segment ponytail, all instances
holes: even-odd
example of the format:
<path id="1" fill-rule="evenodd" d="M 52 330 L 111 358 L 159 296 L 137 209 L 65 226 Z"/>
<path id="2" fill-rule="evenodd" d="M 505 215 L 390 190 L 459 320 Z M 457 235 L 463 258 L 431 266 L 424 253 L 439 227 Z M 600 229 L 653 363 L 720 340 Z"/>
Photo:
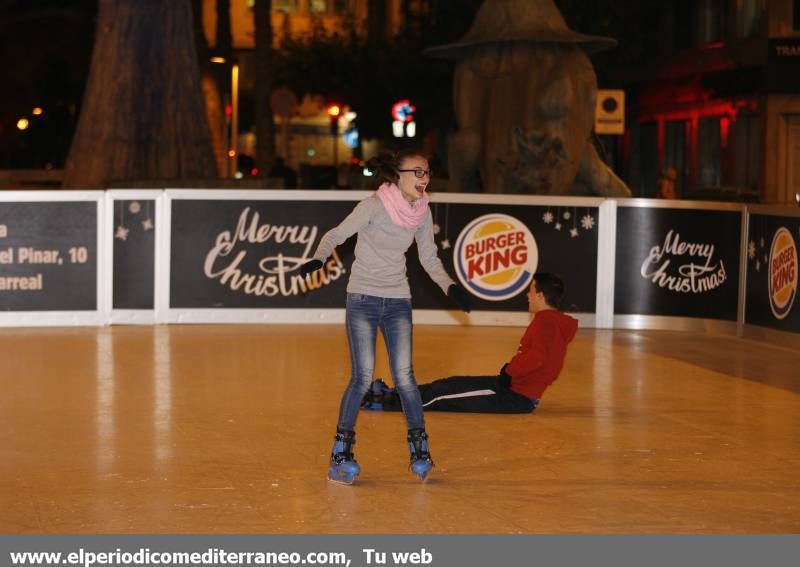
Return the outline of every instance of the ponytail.
<path id="1" fill-rule="evenodd" d="M 385 183 L 397 184 L 399 180 L 399 175 L 398 171 L 406 158 L 420 156 L 424 157 L 422 153 L 415 149 L 404 149 L 397 152 L 383 152 L 369 159 L 366 163 L 366 167 L 372 174 L 371 180 L 368 187 L 373 191 Z"/>
<path id="2" fill-rule="evenodd" d="M 397 171 L 399 164 L 394 153 L 382 153 L 371 158 L 366 162 L 366 166 L 372 175 L 369 185 L 372 190 L 376 189 L 385 183 L 391 183 L 396 184 L 399 179 L 399 175 Z"/>

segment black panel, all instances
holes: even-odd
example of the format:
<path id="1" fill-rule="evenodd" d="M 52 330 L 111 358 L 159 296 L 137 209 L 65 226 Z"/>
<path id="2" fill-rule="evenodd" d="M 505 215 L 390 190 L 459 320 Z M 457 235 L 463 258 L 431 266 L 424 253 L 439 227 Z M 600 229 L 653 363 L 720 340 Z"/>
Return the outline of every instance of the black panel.
<path id="1" fill-rule="evenodd" d="M 800 218 L 763 215 L 756 214 L 750 216 L 750 228 L 748 238 L 747 282 L 745 322 L 784 331 L 800 332 L 800 307 L 797 300 L 798 274 L 798 242 L 800 242 Z"/>
<path id="2" fill-rule="evenodd" d="M 325 284 L 310 292 L 298 284 L 296 267 L 312 254 L 323 234 L 342 220 L 355 206 L 356 202 L 306 201 L 234 201 L 174 200 L 172 206 L 170 308 L 342 308 L 356 237 L 352 238 L 337 249 L 337 257 L 329 259 Z M 510 215 L 526 226 L 535 239 L 538 249 L 538 270 L 558 272 L 568 284 L 563 308 L 573 311 L 594 312 L 597 265 L 597 230 L 598 209 L 594 207 L 509 206 L 435 203 L 430 206 L 438 229 L 436 240 L 445 269 L 457 280 L 452 256 L 460 232 L 478 217 L 491 213 Z M 452 304 L 422 270 L 413 244 L 408 253 L 408 273 L 415 308 L 452 309 Z M 526 311 L 528 306 L 523 287 L 513 296 L 498 302 L 475 298 L 475 308 L 479 310 Z M 236 238 L 235 234 L 256 235 L 260 229 L 263 237 Z M 232 248 L 225 245 L 236 240 Z"/>
<path id="3" fill-rule="evenodd" d="M 6 311 L 38 311 L 97 310 L 97 203 L 93 201 L 77 202 L 35 202 L 0 202 L 0 309 Z"/>
<path id="4" fill-rule="evenodd" d="M 154 308 L 155 231 L 156 233 L 155 200 L 115 200 L 114 204 L 113 277 L 113 309 L 140 309 L 149 310 Z"/>
<path id="5" fill-rule="evenodd" d="M 678 316 L 728 320 L 735 321 L 737 317 L 740 251 L 741 213 L 737 211 L 720 211 L 659 208 L 620 207 L 618 211 L 615 280 L 615 314 L 632 314 Z"/>

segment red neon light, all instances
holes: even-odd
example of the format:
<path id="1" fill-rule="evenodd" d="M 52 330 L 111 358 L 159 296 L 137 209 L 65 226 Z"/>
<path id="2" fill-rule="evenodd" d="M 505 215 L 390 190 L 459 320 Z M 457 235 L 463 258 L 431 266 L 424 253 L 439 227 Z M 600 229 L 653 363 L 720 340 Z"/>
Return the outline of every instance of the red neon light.
<path id="1" fill-rule="evenodd" d="M 730 120 L 726 115 L 720 119 L 720 140 L 722 148 L 728 148 L 729 130 Z"/>

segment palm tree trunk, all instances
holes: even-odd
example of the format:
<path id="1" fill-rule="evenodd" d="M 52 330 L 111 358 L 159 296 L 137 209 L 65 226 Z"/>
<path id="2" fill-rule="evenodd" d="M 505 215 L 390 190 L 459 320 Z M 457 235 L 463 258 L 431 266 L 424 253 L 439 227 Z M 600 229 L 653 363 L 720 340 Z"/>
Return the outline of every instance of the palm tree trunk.
<path id="1" fill-rule="evenodd" d="M 190 179 L 214 177 L 216 172 L 200 89 L 193 33 L 190 0 L 99 0 L 98 24 L 90 72 L 77 128 L 67 160 L 64 184 L 65 188 L 105 188 L 112 181 Z"/>
<path id="2" fill-rule="evenodd" d="M 227 153 L 228 147 L 223 99 L 219 84 L 218 74 L 214 64 L 209 61 L 211 53 L 207 42 L 203 25 L 203 0 L 192 0 L 193 24 L 198 64 L 202 94 L 205 105 L 205 114 L 211 137 L 215 163 L 218 177 L 225 177 L 227 172 Z"/>
<path id="3" fill-rule="evenodd" d="M 272 77 L 273 71 L 273 33 L 271 21 L 271 0 L 256 0 L 254 8 L 256 74 L 255 85 L 256 121 L 256 138 L 257 142 L 256 161 L 260 177 L 266 177 L 270 168 L 274 162 L 276 150 L 275 137 L 275 128 L 270 101 L 273 85 Z"/>

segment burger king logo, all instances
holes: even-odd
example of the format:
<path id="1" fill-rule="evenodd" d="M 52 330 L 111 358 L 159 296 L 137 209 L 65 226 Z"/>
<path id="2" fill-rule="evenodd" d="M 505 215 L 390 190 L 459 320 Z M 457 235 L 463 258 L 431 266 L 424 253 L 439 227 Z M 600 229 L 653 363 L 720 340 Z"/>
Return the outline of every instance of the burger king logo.
<path id="1" fill-rule="evenodd" d="M 538 266 L 538 250 L 536 242 L 532 234 L 522 222 L 511 216 L 499 214 L 488 214 L 473 220 L 459 235 L 455 246 L 454 255 L 455 270 L 458 278 L 465 288 L 478 297 L 492 301 L 500 301 L 514 296 L 527 288 Z"/>
<path id="2" fill-rule="evenodd" d="M 787 316 L 791 309 L 796 295 L 798 279 L 798 258 L 796 246 L 791 232 L 782 226 L 774 235 L 770 251 L 768 270 L 769 296 L 771 309 L 776 319 L 783 319 Z"/>

